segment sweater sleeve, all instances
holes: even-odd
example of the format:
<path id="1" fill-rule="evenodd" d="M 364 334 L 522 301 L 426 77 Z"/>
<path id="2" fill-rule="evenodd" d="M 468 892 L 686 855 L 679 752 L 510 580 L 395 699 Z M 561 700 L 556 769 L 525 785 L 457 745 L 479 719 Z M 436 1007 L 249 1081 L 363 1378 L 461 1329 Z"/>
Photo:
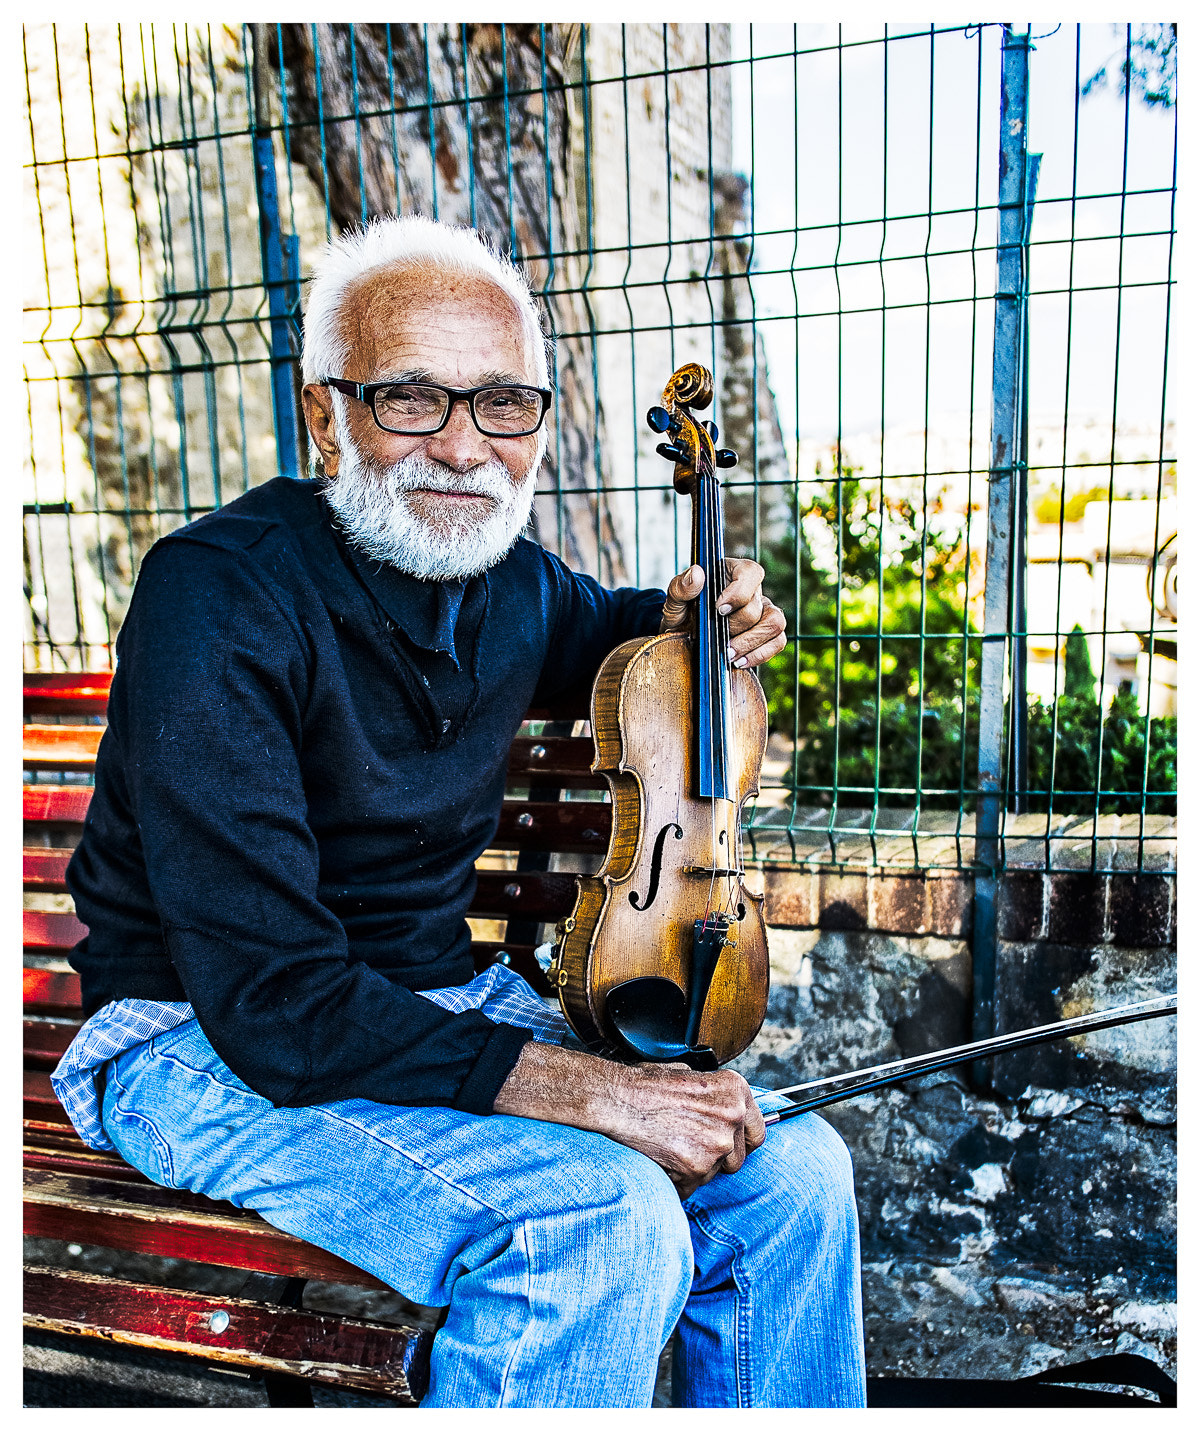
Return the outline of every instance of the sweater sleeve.
<path id="1" fill-rule="evenodd" d="M 318 897 L 319 848 L 308 824 L 300 754 L 312 652 L 302 620 L 253 557 L 185 540 L 160 545 L 146 558 L 121 639 L 110 709 L 110 758 L 121 760 L 141 840 L 149 886 L 171 960 L 205 1034 L 235 1075 L 277 1105 L 303 1106 L 358 1096 L 391 1104 L 439 1104 L 486 1114 L 530 1034 L 472 1011 L 450 1014 L 349 956 L 345 929 Z"/>
<path id="2" fill-rule="evenodd" d="M 534 699 L 539 705 L 590 687 L 603 660 L 615 647 L 632 638 L 652 635 L 658 631 L 666 595 L 661 589 L 605 588 L 592 577 L 571 571 L 556 557 L 547 551 L 548 574 L 557 598 L 557 612 L 541 677 Z"/>

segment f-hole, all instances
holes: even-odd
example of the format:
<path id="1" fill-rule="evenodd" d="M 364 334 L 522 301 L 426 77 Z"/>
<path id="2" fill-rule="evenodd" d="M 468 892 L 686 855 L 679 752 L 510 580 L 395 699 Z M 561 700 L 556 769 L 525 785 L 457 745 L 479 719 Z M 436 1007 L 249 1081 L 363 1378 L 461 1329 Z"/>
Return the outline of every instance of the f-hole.
<path id="1" fill-rule="evenodd" d="M 628 899 L 634 908 L 643 911 L 650 907 L 657 895 L 660 878 L 664 843 L 668 833 L 673 831 L 677 840 L 683 838 L 683 830 L 678 824 L 669 823 L 661 828 L 656 838 L 652 858 L 649 891 L 643 904 L 638 891 L 631 891 Z"/>

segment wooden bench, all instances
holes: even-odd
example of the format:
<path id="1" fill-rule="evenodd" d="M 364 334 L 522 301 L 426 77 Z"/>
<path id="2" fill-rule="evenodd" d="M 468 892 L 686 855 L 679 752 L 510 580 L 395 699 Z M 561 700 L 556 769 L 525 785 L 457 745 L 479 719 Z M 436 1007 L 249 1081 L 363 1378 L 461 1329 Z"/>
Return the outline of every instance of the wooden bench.
<path id="1" fill-rule="evenodd" d="M 432 1331 L 304 1311 L 300 1297 L 309 1279 L 378 1290 L 385 1285 L 342 1259 L 274 1228 L 252 1211 L 151 1183 L 114 1154 L 94 1152 L 80 1141 L 52 1091 L 49 1074 L 81 1025 L 80 984 L 64 957 L 86 930 L 67 907 L 64 874 L 87 812 L 110 680 L 109 673 L 25 675 L 24 890 L 39 897 L 24 912 L 24 1228 L 32 1236 L 239 1269 L 248 1275 L 240 1296 L 217 1296 L 44 1267 L 25 1269 L 25 1324 L 47 1331 L 133 1344 L 263 1376 L 271 1405 L 312 1405 L 312 1382 L 357 1389 L 415 1406 L 426 1388 Z M 574 878 L 548 869 L 554 853 L 601 856 L 607 848 L 612 810 L 596 795 L 604 781 L 591 774 L 592 740 L 570 732 L 587 713 L 584 698 L 552 710 L 531 710 L 510 752 L 509 785 L 494 846 L 480 859 L 472 917 L 488 922 L 472 946 L 477 971 L 498 960 L 514 968 L 545 996 L 551 992 L 534 955 L 540 926 L 568 914 L 574 899 Z M 559 800 L 562 790 L 593 792 L 593 798 Z"/>

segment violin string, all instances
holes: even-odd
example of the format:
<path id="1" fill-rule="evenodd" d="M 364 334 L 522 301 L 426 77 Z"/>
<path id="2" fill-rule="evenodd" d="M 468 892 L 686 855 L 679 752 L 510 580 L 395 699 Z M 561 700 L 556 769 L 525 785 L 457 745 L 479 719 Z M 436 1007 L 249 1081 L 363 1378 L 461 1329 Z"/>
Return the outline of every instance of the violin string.
<path id="1" fill-rule="evenodd" d="M 722 785 L 727 803 L 729 795 L 729 759 L 727 719 L 727 674 L 728 620 L 718 613 L 718 601 L 726 579 L 721 515 L 719 482 L 714 469 L 709 476 L 709 503 L 713 548 L 712 562 L 714 579 L 712 603 L 714 672 L 716 688 L 716 740 L 719 745 Z M 729 849 L 721 858 L 719 836 L 714 849 L 713 869 L 729 867 Z M 719 901 L 718 912 L 724 914 L 727 901 L 727 877 L 714 876 L 726 893 L 726 898 Z M 722 808 L 722 834 L 728 842 L 728 809 Z"/>
<path id="2" fill-rule="evenodd" d="M 728 709 L 727 700 L 732 694 L 728 652 L 729 642 L 729 619 L 715 613 L 720 739 L 724 754 L 722 763 L 726 784 L 726 799 L 733 802 L 735 793 L 728 789 L 730 754 L 728 747 Z M 715 548 L 714 570 L 724 585 L 726 576 L 720 484 L 714 472 L 710 483 L 712 519 Z M 726 846 L 725 859 L 721 863 L 724 868 L 732 868 L 734 852 L 731 838 L 736 832 L 729 817 L 732 812 L 726 809 Z M 734 877 L 726 874 L 724 907 L 721 912 L 731 917 L 734 909 L 735 897 Z M 714 592 L 713 606 L 715 610 L 718 592 Z"/>
<path id="3" fill-rule="evenodd" d="M 734 867 L 736 831 L 736 792 L 729 789 L 731 753 L 729 746 L 729 702 L 733 696 L 728 651 L 730 635 L 728 618 L 715 613 L 720 730 L 723 773 L 726 785 L 726 804 L 724 815 L 726 850 L 719 866 L 728 870 Z M 728 576 L 725 559 L 720 481 L 713 472 L 711 486 L 711 504 L 715 549 L 714 569 L 723 586 Z M 731 920 L 736 906 L 736 877 L 728 874 L 722 877 L 724 893 L 720 912 Z M 714 609 L 719 593 L 714 591 Z"/>
<path id="4" fill-rule="evenodd" d="M 719 674 L 719 658 L 715 656 L 720 635 L 719 618 L 716 612 L 718 591 L 713 590 L 717 576 L 714 547 L 720 536 L 713 524 L 712 501 L 715 478 L 712 473 L 704 474 L 702 460 L 697 466 L 698 495 L 702 517 L 702 534 L 700 558 L 705 571 L 704 604 L 704 619 L 709 632 L 706 692 L 708 702 L 709 766 L 715 786 L 717 774 L 717 733 L 714 720 L 713 700 L 714 666 Z M 716 887 L 718 862 L 717 817 L 717 802 L 714 790 L 710 798 L 710 882 L 703 923 L 707 927 Z M 717 706 L 719 712 L 721 682 L 717 676 Z M 698 451 L 703 455 L 705 450 L 701 441 Z"/>

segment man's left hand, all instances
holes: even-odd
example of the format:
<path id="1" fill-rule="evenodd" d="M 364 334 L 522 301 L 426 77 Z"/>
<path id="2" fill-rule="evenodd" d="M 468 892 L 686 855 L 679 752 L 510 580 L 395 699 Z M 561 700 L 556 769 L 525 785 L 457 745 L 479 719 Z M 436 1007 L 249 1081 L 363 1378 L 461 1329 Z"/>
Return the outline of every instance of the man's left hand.
<path id="1" fill-rule="evenodd" d="M 729 559 L 725 562 L 727 582 L 718 599 L 718 611 L 729 618 L 730 639 L 729 658 L 735 667 L 752 668 L 766 661 L 783 649 L 786 643 L 784 613 L 762 593 L 763 568 L 757 562 L 747 559 Z M 685 629 L 690 604 L 704 588 L 704 572 L 698 564 L 671 579 L 659 632 L 665 633 Z"/>

